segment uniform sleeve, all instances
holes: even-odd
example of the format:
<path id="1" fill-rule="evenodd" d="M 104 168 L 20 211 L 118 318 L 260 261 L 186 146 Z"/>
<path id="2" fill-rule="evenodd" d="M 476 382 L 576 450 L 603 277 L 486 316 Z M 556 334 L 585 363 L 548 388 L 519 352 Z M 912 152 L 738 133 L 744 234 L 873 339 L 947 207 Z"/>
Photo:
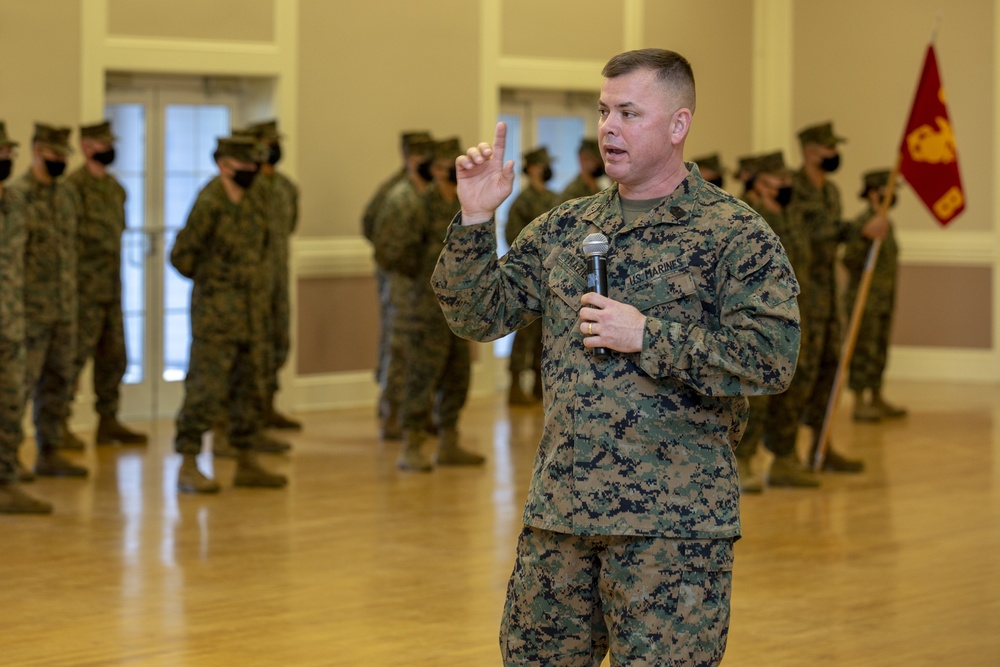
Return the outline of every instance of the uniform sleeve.
<path id="1" fill-rule="evenodd" d="M 170 255 L 171 263 L 178 272 L 186 278 L 193 279 L 196 268 L 200 262 L 200 257 L 211 235 L 212 221 L 209 205 L 199 197 L 189 214 L 185 225 L 177 234 Z"/>
<path id="2" fill-rule="evenodd" d="M 717 276 L 718 327 L 647 318 L 639 364 L 648 374 L 656 378 L 674 377 L 705 395 L 753 395 L 778 393 L 786 389 L 791 380 L 797 361 L 800 338 L 799 312 L 797 303 L 798 285 L 786 256 L 775 235 L 762 224 L 739 232 L 726 246 Z"/>
<path id="3" fill-rule="evenodd" d="M 499 259 L 496 254 L 496 230 L 495 219 L 479 225 L 461 226 L 460 213 L 451 224 L 432 277 L 431 282 L 450 328 L 458 336 L 477 341 L 491 341 L 502 337 L 527 325 L 541 314 L 540 286 L 542 269 L 538 240 L 539 226 L 532 224 L 517 239 L 507 254 Z"/>
<path id="4" fill-rule="evenodd" d="M 413 277 L 420 271 L 420 256 L 418 250 L 422 240 L 422 231 L 426 222 L 426 215 L 422 198 L 415 195 L 411 197 L 390 197 L 380 210 L 375 228 L 374 241 L 375 259 L 383 269 L 396 272 Z"/>

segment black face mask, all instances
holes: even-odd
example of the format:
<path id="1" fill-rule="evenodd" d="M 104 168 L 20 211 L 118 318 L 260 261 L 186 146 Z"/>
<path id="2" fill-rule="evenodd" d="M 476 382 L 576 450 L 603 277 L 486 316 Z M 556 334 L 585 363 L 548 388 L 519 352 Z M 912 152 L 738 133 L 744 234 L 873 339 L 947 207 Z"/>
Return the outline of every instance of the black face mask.
<path id="1" fill-rule="evenodd" d="M 46 170 L 50 177 L 54 178 L 58 177 L 64 173 L 66 166 L 66 161 L 48 160 L 46 158 L 45 163 Z"/>
<path id="2" fill-rule="evenodd" d="M 830 173 L 835 172 L 840 166 L 840 154 L 836 154 L 830 157 L 823 158 L 820 166 L 823 171 Z"/>
<path id="3" fill-rule="evenodd" d="M 552 168 L 550 166 L 546 166 L 543 171 L 542 178 L 544 182 L 549 182 L 554 176 Z"/>
<path id="4" fill-rule="evenodd" d="M 790 202 L 792 197 L 792 187 L 790 186 L 779 187 L 775 198 L 778 204 L 783 207 L 787 206 Z"/>
<path id="5" fill-rule="evenodd" d="M 113 147 L 105 151 L 93 154 L 92 159 L 101 164 L 107 166 L 113 163 L 116 156 L 115 150 Z"/>
<path id="6" fill-rule="evenodd" d="M 0 161 L 0 182 L 5 181 L 9 176 L 11 172 L 12 166 L 12 159 L 4 159 Z"/>
<path id="7" fill-rule="evenodd" d="M 233 176 L 233 181 L 244 190 L 248 189 L 253 182 L 258 172 L 254 170 L 236 170 Z"/>
<path id="8" fill-rule="evenodd" d="M 431 172 L 431 161 L 427 161 L 420 164 L 417 169 L 417 172 L 421 179 L 428 183 L 433 181 L 433 176 Z"/>
<path id="9" fill-rule="evenodd" d="M 595 178 L 599 178 L 605 174 L 605 168 L 602 162 L 591 172 L 591 176 Z"/>
<path id="10" fill-rule="evenodd" d="M 280 145 L 274 145 L 269 147 L 268 160 L 268 164 L 274 165 L 280 161 L 282 157 L 282 151 Z"/>
<path id="11" fill-rule="evenodd" d="M 723 179 L 722 175 L 717 177 L 712 179 L 708 179 L 707 183 L 708 182 L 717 187 L 722 188 L 723 186 Z"/>

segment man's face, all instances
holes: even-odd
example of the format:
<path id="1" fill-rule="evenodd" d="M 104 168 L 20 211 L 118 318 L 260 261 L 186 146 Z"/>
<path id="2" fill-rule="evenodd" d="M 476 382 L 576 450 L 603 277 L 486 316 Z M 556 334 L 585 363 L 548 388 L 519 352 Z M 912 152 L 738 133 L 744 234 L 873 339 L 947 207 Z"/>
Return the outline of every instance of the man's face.
<path id="1" fill-rule="evenodd" d="M 237 171 L 257 171 L 258 167 L 257 163 L 238 160 L 235 158 L 226 156 L 219 159 L 220 172 L 232 179 Z"/>
<path id="2" fill-rule="evenodd" d="M 620 76 L 604 79 L 599 104 L 599 140 L 606 172 L 612 180 L 632 188 L 640 187 L 661 175 L 678 148 L 672 135 L 673 119 L 680 106 L 664 85 L 656 80 L 656 74 L 651 70 L 640 70 Z"/>
<path id="3" fill-rule="evenodd" d="M 113 148 L 113 144 L 109 142 L 99 140 L 91 138 L 86 138 L 81 141 L 81 149 L 87 159 L 91 158 L 95 154 L 107 152 Z"/>
<path id="4" fill-rule="evenodd" d="M 777 196 L 779 188 L 785 185 L 784 180 L 780 175 L 769 173 L 759 173 L 754 180 L 754 187 L 759 193 L 771 200 Z"/>
<path id="5" fill-rule="evenodd" d="M 444 158 L 435 158 L 431 164 L 431 173 L 433 176 L 436 183 L 441 184 L 449 182 L 450 171 L 451 167 L 455 164 L 454 160 Z"/>
<path id="6" fill-rule="evenodd" d="M 806 144 L 803 148 L 803 155 L 806 162 L 811 165 L 817 166 L 821 164 L 824 159 L 833 157 L 837 155 L 837 147 L 834 145 L 824 145 L 812 143 Z"/>

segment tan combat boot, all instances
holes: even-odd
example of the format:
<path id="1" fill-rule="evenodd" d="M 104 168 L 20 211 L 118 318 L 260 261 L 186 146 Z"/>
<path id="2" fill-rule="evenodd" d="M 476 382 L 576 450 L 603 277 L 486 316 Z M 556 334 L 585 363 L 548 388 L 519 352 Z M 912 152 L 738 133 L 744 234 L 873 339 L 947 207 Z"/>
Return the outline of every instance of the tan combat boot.
<path id="1" fill-rule="evenodd" d="M 879 391 L 874 391 L 873 396 L 872 405 L 874 409 L 878 410 L 882 418 L 898 418 L 906 416 L 908 411 L 904 408 L 890 404 L 884 400 Z"/>
<path id="2" fill-rule="evenodd" d="M 47 448 L 40 451 L 35 466 L 35 474 L 39 476 L 52 477 L 86 477 L 88 473 L 87 469 L 83 467 L 75 465 L 66 459 L 54 448 Z"/>
<path id="3" fill-rule="evenodd" d="M 148 438 L 145 434 L 133 431 L 122 424 L 113 416 L 107 416 L 101 415 L 96 436 L 96 444 L 112 444 L 116 443 L 126 445 L 140 445 L 147 444 Z"/>
<path id="4" fill-rule="evenodd" d="M 482 456 L 478 454 L 461 448 L 458 444 L 458 436 L 457 429 L 450 427 L 441 430 L 437 460 L 437 465 L 482 465 L 486 459 Z"/>
<path id="5" fill-rule="evenodd" d="M 60 441 L 58 446 L 60 449 L 80 451 L 85 449 L 85 442 L 78 436 L 69 429 L 67 421 L 63 420 L 60 424 L 59 431 L 60 437 Z"/>
<path id="6" fill-rule="evenodd" d="M 0 513 L 11 514 L 49 514 L 54 509 L 50 503 L 35 498 L 23 492 L 17 483 L 10 482 L 8 483 L 0 483 Z"/>
<path id="7" fill-rule="evenodd" d="M 237 460 L 237 467 L 234 479 L 234 486 L 260 488 L 281 488 L 287 485 L 287 479 L 284 475 L 267 471 L 260 466 L 254 451 L 248 449 L 240 450 Z"/>
<path id="8" fill-rule="evenodd" d="M 763 476 L 752 471 L 751 460 L 737 457 L 737 468 L 741 491 L 744 493 L 751 493 L 758 494 L 763 492 L 765 486 Z"/>
<path id="9" fill-rule="evenodd" d="M 177 487 L 180 492 L 189 493 L 201 493 L 206 494 L 219 492 L 220 488 L 219 484 L 214 480 L 202 474 L 198 467 L 196 455 L 192 454 L 184 454 L 182 460 L 178 475 Z"/>
<path id="10" fill-rule="evenodd" d="M 853 414 L 854 421 L 872 423 L 881 421 L 883 415 L 876 405 L 865 400 L 866 391 L 862 390 L 855 393 L 855 406 Z"/>
<path id="11" fill-rule="evenodd" d="M 821 484 L 814 474 L 802 465 L 794 455 L 776 457 L 772 463 L 768 477 L 768 485 L 777 487 L 816 488 Z"/>
<path id="12" fill-rule="evenodd" d="M 401 470 L 419 472 L 430 472 L 433 468 L 431 461 L 421 450 L 426 437 L 422 431 L 405 430 L 404 433 L 404 440 L 400 456 L 397 462 L 397 467 Z"/>

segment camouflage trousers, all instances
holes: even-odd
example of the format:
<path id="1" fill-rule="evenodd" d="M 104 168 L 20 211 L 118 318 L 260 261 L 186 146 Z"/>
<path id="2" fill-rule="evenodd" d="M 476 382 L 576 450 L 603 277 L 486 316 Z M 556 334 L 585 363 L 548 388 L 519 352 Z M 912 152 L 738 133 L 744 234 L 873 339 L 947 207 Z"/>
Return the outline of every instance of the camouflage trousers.
<path id="1" fill-rule="evenodd" d="M 851 360 L 848 387 L 855 392 L 867 389 L 880 390 L 887 362 L 894 306 L 894 295 L 892 291 L 880 292 L 873 289 L 869 296 L 861 321 Z M 853 305 L 857 287 L 853 286 L 845 296 L 845 303 Z"/>
<path id="2" fill-rule="evenodd" d="M 440 430 L 457 426 L 460 412 L 466 401 L 470 385 L 471 361 L 469 342 L 454 335 L 441 315 L 440 320 L 417 322 L 412 322 L 408 338 L 409 350 L 407 354 L 406 391 L 402 407 L 403 430 L 417 431 L 424 428 L 433 412 L 434 422 Z"/>
<path id="3" fill-rule="evenodd" d="M 82 296 L 79 301 L 77 327 L 77 347 L 74 363 L 72 388 L 76 391 L 81 371 L 89 358 L 93 358 L 93 387 L 96 398 L 95 405 L 96 412 L 101 416 L 110 417 L 117 415 L 119 406 L 119 388 L 127 368 L 126 343 L 121 302 L 101 303 L 87 302 Z"/>
<path id="4" fill-rule="evenodd" d="M 264 384 L 263 372 L 265 352 L 263 343 L 207 340 L 194 339 L 191 344 L 188 370 L 185 379 L 185 393 L 183 403 L 176 420 L 175 450 L 182 454 L 197 454 L 201 451 L 203 433 L 221 423 L 228 423 L 230 444 L 237 448 L 247 448 L 262 431 Z"/>
<path id="5" fill-rule="evenodd" d="M 818 435 L 823 423 L 834 383 L 839 362 L 841 342 L 840 322 L 834 312 L 825 318 L 810 324 L 803 332 L 803 341 L 800 348 L 799 364 L 805 363 L 809 374 L 812 378 L 811 386 L 802 415 L 802 422 L 811 428 Z"/>
<path id="6" fill-rule="evenodd" d="M 500 634 L 501 652 L 505 666 L 598 667 L 609 652 L 612 665 L 647 666 L 718 666 L 725 651 L 729 628 L 733 547 L 732 540 L 682 540 L 654 537 L 624 536 L 578 536 L 525 527 L 519 538 L 516 563 L 508 587 Z"/>
<path id="7" fill-rule="evenodd" d="M 784 392 L 780 394 L 748 397 L 749 407 L 749 417 L 747 427 L 736 450 L 736 457 L 747 460 L 753 457 L 762 442 L 774 456 L 787 456 L 793 454 L 801 410 L 801 402 L 794 393 Z"/>
<path id="8" fill-rule="evenodd" d="M 287 361 L 290 351 L 291 344 L 290 335 L 290 299 L 288 278 L 279 272 L 278 277 L 275 281 L 271 314 L 267 327 L 271 344 L 268 352 L 266 388 L 270 397 L 279 390 L 279 372 Z"/>
<path id="9" fill-rule="evenodd" d="M 25 348 L 21 341 L 11 341 L 0 337 L 0 484 L 15 481 L 19 450 L 23 437 L 21 418 L 24 402 Z"/>
<path id="10" fill-rule="evenodd" d="M 509 360 L 510 373 L 515 376 L 525 370 L 532 370 L 540 374 L 541 364 L 542 336 L 543 331 L 541 317 L 526 327 L 517 331 L 513 342 Z"/>
<path id="11" fill-rule="evenodd" d="M 76 352 L 75 327 L 73 322 L 38 323 L 28 320 L 26 324 L 25 349 L 25 393 L 18 419 L 22 419 L 28 398 L 32 400 L 36 442 L 40 451 L 52 450 L 59 446 L 61 438 L 60 426 L 63 420 L 68 417 L 73 375 L 74 359 Z"/>
<path id="12" fill-rule="evenodd" d="M 385 280 L 380 297 L 384 348 L 380 347 L 379 372 L 378 379 L 381 391 L 380 406 L 380 414 L 384 417 L 401 408 L 406 390 L 406 381 L 408 370 L 408 355 L 410 343 L 410 333 L 413 323 L 408 320 L 409 302 L 412 279 L 396 272 L 384 272 Z"/>

